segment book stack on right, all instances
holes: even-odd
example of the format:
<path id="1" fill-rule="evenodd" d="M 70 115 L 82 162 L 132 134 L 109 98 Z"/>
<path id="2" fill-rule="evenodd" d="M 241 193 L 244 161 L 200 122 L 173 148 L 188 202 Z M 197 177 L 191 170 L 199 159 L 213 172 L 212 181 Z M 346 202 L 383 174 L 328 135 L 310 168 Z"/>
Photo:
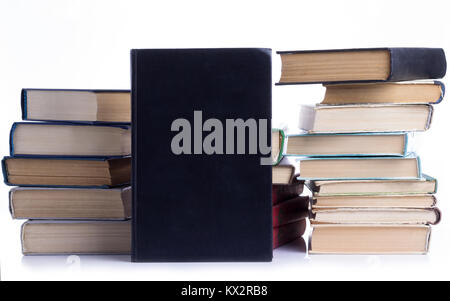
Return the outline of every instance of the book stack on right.
<path id="1" fill-rule="evenodd" d="M 299 163 L 301 180 L 306 180 L 308 186 L 313 193 L 310 214 L 312 229 L 308 251 L 312 254 L 424 254 L 428 252 L 431 226 L 440 222 L 440 212 L 435 206 L 436 180 L 422 173 L 419 157 L 408 148 L 408 140 L 411 132 L 424 131 L 429 128 L 434 106 L 442 100 L 445 86 L 440 82 L 430 80 L 444 77 L 446 70 L 446 61 L 443 49 L 427 48 L 378 48 L 319 51 L 300 51 L 280 52 L 282 61 L 282 74 L 279 84 L 295 84 L 322 83 L 326 88 L 325 99 L 315 106 L 302 106 L 299 126 L 304 132 L 288 135 L 285 156 L 295 156 Z"/>

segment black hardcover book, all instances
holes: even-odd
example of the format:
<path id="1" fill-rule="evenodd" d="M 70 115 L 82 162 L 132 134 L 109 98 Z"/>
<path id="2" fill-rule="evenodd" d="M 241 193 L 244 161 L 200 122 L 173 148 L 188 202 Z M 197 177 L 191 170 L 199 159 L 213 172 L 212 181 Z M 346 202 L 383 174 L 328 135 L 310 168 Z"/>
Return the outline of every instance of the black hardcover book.
<path id="1" fill-rule="evenodd" d="M 276 52 L 281 55 L 282 64 L 281 79 L 276 85 L 297 84 L 353 82 L 392 82 L 425 79 L 438 79 L 444 77 L 446 70 L 446 57 L 443 49 L 439 48 L 369 48 L 365 49 L 344 49 L 322 50 L 292 51 L 282 51 Z"/>
<path id="2" fill-rule="evenodd" d="M 132 261 L 268 261 L 272 260 L 272 212 L 271 199 L 272 171 L 270 151 L 271 131 L 271 49 L 143 49 L 131 51 L 132 79 L 132 186 L 133 196 Z"/>

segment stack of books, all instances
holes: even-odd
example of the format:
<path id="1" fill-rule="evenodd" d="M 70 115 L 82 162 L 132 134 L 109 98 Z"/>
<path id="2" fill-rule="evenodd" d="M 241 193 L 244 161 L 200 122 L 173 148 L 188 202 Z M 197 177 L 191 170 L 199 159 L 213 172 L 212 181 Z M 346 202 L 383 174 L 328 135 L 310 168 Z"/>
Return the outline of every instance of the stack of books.
<path id="1" fill-rule="evenodd" d="M 10 137 L 10 156 L 4 158 L 2 164 L 5 183 L 14 187 L 9 194 L 11 214 L 14 219 L 29 219 L 22 226 L 22 249 L 24 254 L 77 254 L 130 253 L 130 241 L 131 194 L 129 186 L 131 171 L 131 162 L 130 95 L 129 91 L 46 90 L 24 89 L 22 93 L 22 104 L 23 120 L 41 122 L 17 122 L 12 125 Z"/>
<path id="2" fill-rule="evenodd" d="M 17 122 L 12 125 L 10 137 L 10 156 L 4 157 L 2 164 L 5 183 L 15 187 L 10 190 L 9 197 L 11 214 L 14 219 L 27 219 L 21 230 L 22 250 L 25 255 L 42 254 L 129 254 L 131 249 L 131 234 L 132 202 L 130 182 L 131 174 L 131 128 L 130 91 L 114 90 L 61 90 L 23 89 L 21 96 L 23 122 Z M 308 213 L 309 197 L 299 197 L 303 190 L 304 181 L 296 180 L 294 166 L 280 162 L 282 156 L 279 147 L 284 141 L 274 143 L 274 158 L 272 195 L 273 201 L 273 248 L 278 247 L 302 236 L 305 231 Z M 272 137 L 281 138 L 282 131 L 273 131 Z"/>
<path id="3" fill-rule="evenodd" d="M 446 61 L 443 49 L 417 48 L 381 48 L 377 49 L 363 49 L 293 52 L 280 52 L 282 61 L 282 74 L 279 84 L 322 83 L 326 88 L 325 100 L 314 106 L 301 106 L 299 128 L 304 132 L 288 135 L 283 154 L 298 159 L 301 180 L 305 180 L 313 193 L 310 216 L 312 231 L 309 247 L 310 253 L 363 254 L 393 254 L 398 253 L 423 254 L 428 252 L 431 225 L 438 223 L 440 219 L 440 212 L 435 206 L 436 180 L 422 173 L 419 157 L 408 148 L 408 137 L 411 132 L 424 131 L 429 128 L 434 106 L 442 100 L 444 93 L 444 85 L 436 81 L 411 81 L 415 80 L 443 78 L 446 70 Z"/>
<path id="4" fill-rule="evenodd" d="M 304 234 L 307 225 L 306 220 L 308 216 L 309 200 L 309 196 L 300 196 L 304 188 L 304 181 L 297 179 L 298 174 L 294 165 L 288 160 L 283 158 L 283 148 L 286 140 L 284 131 L 280 129 L 272 129 L 272 159 L 273 163 L 272 172 L 272 215 L 273 237 L 273 249 L 277 248 L 294 240 L 299 238 Z"/>

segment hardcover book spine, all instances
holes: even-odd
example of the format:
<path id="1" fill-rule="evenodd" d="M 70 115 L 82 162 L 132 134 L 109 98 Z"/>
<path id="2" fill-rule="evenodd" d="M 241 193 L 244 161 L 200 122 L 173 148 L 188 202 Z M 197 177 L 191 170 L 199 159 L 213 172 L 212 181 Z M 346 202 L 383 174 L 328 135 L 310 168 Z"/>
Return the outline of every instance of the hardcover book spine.
<path id="1" fill-rule="evenodd" d="M 27 115 L 27 93 L 26 89 L 22 89 L 21 92 L 21 106 L 22 116 L 22 120 L 28 120 Z"/>
<path id="2" fill-rule="evenodd" d="M 437 202 L 437 200 L 435 196 L 433 195 L 431 196 L 433 200 L 432 207 L 436 206 Z"/>
<path id="3" fill-rule="evenodd" d="M 434 225 L 438 225 L 436 224 L 440 223 L 442 214 L 439 208 L 435 207 L 433 209 L 436 215 L 436 220 L 432 223 L 430 224 Z M 436 202 L 436 199 L 435 200 Z"/>
<path id="4" fill-rule="evenodd" d="M 418 176 L 417 180 L 418 179 L 422 178 L 422 172 L 421 161 L 419 156 L 416 156 L 417 168 L 418 172 Z M 415 154 L 412 154 L 412 156 L 415 156 Z"/>
<path id="5" fill-rule="evenodd" d="M 129 186 L 122 189 L 121 196 L 124 209 L 124 216 L 126 219 L 130 219 L 132 216 L 132 210 L 131 206 L 132 206 L 131 198 L 132 194 L 132 190 Z"/>
<path id="6" fill-rule="evenodd" d="M 275 165 L 279 164 L 283 157 L 283 155 L 286 151 L 287 142 L 285 133 L 284 132 L 282 129 L 272 129 L 272 132 L 277 132 L 280 134 L 281 138 L 280 145 L 280 149 L 277 158 L 273 163 L 273 165 Z"/>
<path id="7" fill-rule="evenodd" d="M 441 89 L 441 93 L 439 98 L 435 101 L 434 102 L 430 102 L 430 104 L 437 104 L 441 103 L 445 95 L 445 84 L 443 82 L 439 81 L 434 81 L 435 86 L 436 85 L 439 85 Z"/>
<path id="8" fill-rule="evenodd" d="M 13 124 L 10 131 L 9 140 L 9 145 L 10 155 L 13 156 L 14 156 L 14 142 L 13 144 L 14 133 L 17 126 L 17 123 L 13 123 Z"/>
<path id="9" fill-rule="evenodd" d="M 21 226 L 20 231 L 20 236 L 21 246 L 22 254 L 26 254 L 25 250 L 24 239 L 24 232 L 26 225 L 29 221 L 25 221 Z"/>
<path id="10" fill-rule="evenodd" d="M 409 140 L 409 135 L 410 134 L 406 133 L 404 135 L 404 145 L 403 154 L 402 156 L 404 157 L 408 155 L 409 152 L 410 154 L 413 150 L 410 148 L 412 147 Z"/>
<path id="11" fill-rule="evenodd" d="M 136 187 L 137 179 L 137 165 L 138 163 L 135 154 L 137 154 L 137 139 L 138 135 L 137 118 L 137 110 L 138 106 L 137 99 L 137 67 L 138 51 L 132 49 L 130 57 L 131 61 L 130 63 L 132 72 L 131 73 L 131 81 L 132 85 L 131 90 L 131 101 L 132 113 L 131 120 L 133 120 L 132 125 L 132 144 L 131 142 L 132 150 L 131 177 L 132 189 L 131 187 L 132 199 L 132 204 L 131 208 L 132 216 L 136 217 L 138 212 L 137 191 L 137 185 Z M 131 260 L 134 262 L 138 262 L 139 257 L 137 243 L 137 229 L 136 218 L 131 219 L 131 225 L 132 229 L 131 233 L 132 237 L 131 242 Z"/>
<path id="12" fill-rule="evenodd" d="M 429 113 L 427 122 L 426 126 L 424 130 L 428 130 L 430 127 L 432 120 L 434 109 L 433 111 L 433 106 L 431 105 L 427 105 L 429 109 Z"/>
<path id="13" fill-rule="evenodd" d="M 11 186 L 16 186 L 9 183 L 8 178 L 8 174 L 6 164 L 6 159 L 9 157 L 4 157 L 1 162 L 2 167 L 2 171 L 4 182 L 6 185 Z"/>
<path id="14" fill-rule="evenodd" d="M 15 217 L 13 203 L 13 196 L 15 189 L 16 188 L 14 188 L 10 190 L 8 195 L 9 205 L 9 210 L 11 215 L 14 220 Z"/>
<path id="15" fill-rule="evenodd" d="M 437 179 L 434 178 L 428 175 L 423 173 L 422 175 L 425 180 L 428 181 L 434 182 L 434 191 L 431 193 L 435 194 L 437 193 L 438 183 Z"/>
<path id="16" fill-rule="evenodd" d="M 403 81 L 419 79 L 436 79 L 444 77 L 446 73 L 446 59 L 443 49 L 435 48 L 389 48 L 390 56 L 390 65 L 391 67 L 390 74 L 387 81 L 395 82 L 396 81 Z"/>

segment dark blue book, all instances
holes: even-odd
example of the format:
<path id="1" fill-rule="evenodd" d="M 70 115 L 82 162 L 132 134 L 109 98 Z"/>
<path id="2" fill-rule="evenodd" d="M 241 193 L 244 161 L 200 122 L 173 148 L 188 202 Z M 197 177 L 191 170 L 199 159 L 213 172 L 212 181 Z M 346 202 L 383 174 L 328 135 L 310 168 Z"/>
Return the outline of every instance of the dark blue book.
<path id="1" fill-rule="evenodd" d="M 271 49 L 144 49 L 131 51 L 132 79 L 132 185 L 133 203 L 132 236 L 132 260 L 157 262 L 180 261 L 270 261 L 272 257 L 272 212 L 271 195 L 272 173 L 270 150 L 271 130 Z"/>
<path id="2" fill-rule="evenodd" d="M 131 117 L 130 90 L 108 90 L 56 89 L 22 89 L 21 96 L 22 120 L 49 121 L 80 122 L 85 123 L 131 123 Z"/>
<path id="3" fill-rule="evenodd" d="M 422 79 L 438 79 L 444 77 L 446 70 L 446 60 L 444 51 L 440 48 L 369 48 L 365 49 L 344 49 L 322 50 L 290 51 L 279 51 L 282 62 L 282 70 L 279 85 L 292 84 L 323 83 L 356 82 L 389 82 L 406 81 Z"/>

